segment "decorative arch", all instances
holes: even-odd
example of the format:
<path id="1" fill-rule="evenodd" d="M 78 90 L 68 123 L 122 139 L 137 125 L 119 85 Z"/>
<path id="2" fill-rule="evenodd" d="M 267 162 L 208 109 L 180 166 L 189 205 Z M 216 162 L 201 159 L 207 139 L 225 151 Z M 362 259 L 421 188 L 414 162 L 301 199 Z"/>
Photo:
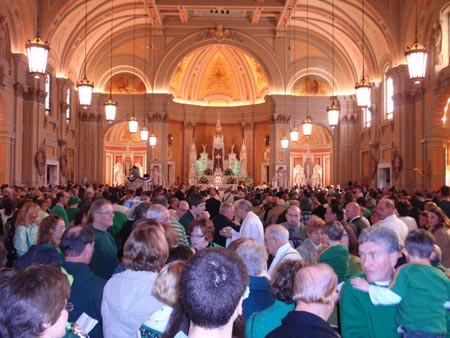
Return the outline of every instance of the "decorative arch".
<path id="1" fill-rule="evenodd" d="M 239 41 L 236 40 L 226 39 L 220 42 L 221 45 L 234 47 L 243 51 L 256 60 L 261 67 L 267 79 L 269 94 L 284 91 L 284 82 L 282 73 L 277 63 L 275 62 L 273 50 L 269 45 L 261 40 L 259 41 L 244 33 L 236 31 L 239 37 Z M 155 80 L 156 90 L 158 91 L 162 88 L 169 88 L 172 77 L 177 71 L 178 66 L 186 56 L 198 49 L 204 48 L 217 43 L 215 40 L 202 40 L 198 37 L 200 32 L 196 32 L 185 37 L 176 43 L 164 53 L 164 56 L 155 74 Z"/>

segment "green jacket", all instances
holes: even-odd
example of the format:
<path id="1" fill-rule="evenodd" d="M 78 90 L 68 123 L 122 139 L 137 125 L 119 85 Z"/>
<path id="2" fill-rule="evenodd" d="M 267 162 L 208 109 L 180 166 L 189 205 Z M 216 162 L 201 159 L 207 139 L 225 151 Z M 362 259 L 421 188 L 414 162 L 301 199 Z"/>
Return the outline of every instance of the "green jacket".
<path id="1" fill-rule="evenodd" d="M 395 322 L 395 318 L 397 307 L 396 305 L 390 306 L 377 306 L 372 304 L 368 293 L 357 290 L 352 287 L 351 283 L 346 282 L 342 290 L 340 300 L 340 318 L 341 330 L 343 338 L 398 338 L 397 327 Z M 357 276 L 365 278 L 364 273 Z"/>

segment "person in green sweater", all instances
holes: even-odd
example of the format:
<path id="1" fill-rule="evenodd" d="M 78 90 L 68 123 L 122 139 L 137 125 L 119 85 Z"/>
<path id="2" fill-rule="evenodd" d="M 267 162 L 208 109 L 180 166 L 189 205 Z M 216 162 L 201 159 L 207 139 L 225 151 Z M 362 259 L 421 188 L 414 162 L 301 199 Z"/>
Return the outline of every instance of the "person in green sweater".
<path id="1" fill-rule="evenodd" d="M 427 230 L 419 229 L 409 233 L 406 239 L 404 253 L 409 264 L 405 264 L 398 268 L 388 288 L 369 284 L 367 280 L 360 278 L 352 278 L 351 283 L 354 288 L 369 293 L 370 299 L 374 305 L 384 305 L 399 304 L 397 309 L 396 320 L 401 337 L 409 337 L 413 334 L 416 338 L 440 338 L 446 335 L 449 324 L 449 314 L 444 305 L 450 298 L 450 280 L 438 269 L 432 266 L 429 258 L 433 252 L 434 238 Z"/>
<path id="2" fill-rule="evenodd" d="M 247 338 L 263 338 L 270 332 L 282 324 L 282 320 L 289 312 L 294 310 L 295 304 L 292 299 L 293 284 L 295 275 L 303 266 L 303 262 L 298 260 L 287 260 L 280 263 L 273 273 L 270 285 L 270 293 L 274 296 L 275 300 L 274 304 L 268 308 L 260 312 L 253 313 L 248 319 L 246 323 L 245 333 Z"/>
<path id="3" fill-rule="evenodd" d="M 326 244 L 328 244 L 328 248 L 321 252 L 321 254 L 319 255 L 317 263 L 325 263 L 331 266 L 335 272 L 338 277 L 338 283 L 341 283 L 347 280 L 349 276 L 349 258 L 350 254 L 347 246 L 341 243 L 341 241 L 344 231 L 342 224 L 338 221 L 334 221 L 333 223 L 325 225 L 324 230 L 324 239 Z"/>
<path id="4" fill-rule="evenodd" d="M 68 220 L 71 226 L 74 225 L 75 215 L 80 209 L 78 206 L 80 201 L 78 197 L 76 196 L 72 196 L 71 198 L 70 196 L 68 203 L 67 202 L 67 207 L 65 210 L 68 217 Z"/>
<path id="5" fill-rule="evenodd" d="M 65 210 L 65 206 L 66 206 L 69 200 L 69 194 L 65 191 L 61 190 L 57 192 L 56 197 L 56 204 L 50 211 L 51 214 L 59 216 L 64 219 L 66 230 L 70 225 L 69 220 L 67 214 Z"/>
<path id="6" fill-rule="evenodd" d="M 377 306 L 373 305 L 368 294 L 354 288 L 351 283 L 347 282 L 342 289 L 339 303 L 340 307 L 340 327 L 343 338 L 398 338 L 395 322 L 396 305 L 386 306 Z M 399 255 L 400 245 L 399 239 L 395 232 L 387 228 L 375 227 L 363 231 L 359 238 L 359 250 L 363 271 L 364 272 L 358 276 L 366 279 L 369 283 L 384 286 L 388 286 L 393 276 L 394 269 L 396 265 Z"/>
<path id="7" fill-rule="evenodd" d="M 93 221 L 88 226 L 94 230 L 95 236 L 94 253 L 91 261 L 89 265 L 92 271 L 99 276 L 105 279 L 109 279 L 119 263 L 117 256 L 117 249 L 115 241 L 112 235 L 106 230 L 113 225 L 114 212 L 111 202 L 103 199 L 94 201 L 89 212 L 89 219 Z"/>

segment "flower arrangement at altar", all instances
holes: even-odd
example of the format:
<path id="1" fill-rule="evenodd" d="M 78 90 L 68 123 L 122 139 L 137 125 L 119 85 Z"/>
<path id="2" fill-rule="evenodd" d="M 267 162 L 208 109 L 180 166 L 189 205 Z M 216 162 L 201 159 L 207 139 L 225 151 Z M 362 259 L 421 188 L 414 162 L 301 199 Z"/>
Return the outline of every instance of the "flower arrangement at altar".
<path id="1" fill-rule="evenodd" d="M 206 168 L 205 170 L 204 168 L 203 174 L 207 176 L 211 176 L 213 174 L 212 169 L 208 168 Z"/>
<path id="2" fill-rule="evenodd" d="M 201 176 L 199 180 L 199 184 L 208 184 L 209 182 L 207 177 L 205 176 Z"/>
<path id="3" fill-rule="evenodd" d="M 230 176 L 229 178 L 228 176 L 227 183 L 228 184 L 237 184 L 237 178 L 234 176 Z"/>
<path id="4" fill-rule="evenodd" d="M 227 168 L 224 172 L 224 175 L 227 176 L 232 176 L 233 174 L 233 172 L 231 168 Z"/>

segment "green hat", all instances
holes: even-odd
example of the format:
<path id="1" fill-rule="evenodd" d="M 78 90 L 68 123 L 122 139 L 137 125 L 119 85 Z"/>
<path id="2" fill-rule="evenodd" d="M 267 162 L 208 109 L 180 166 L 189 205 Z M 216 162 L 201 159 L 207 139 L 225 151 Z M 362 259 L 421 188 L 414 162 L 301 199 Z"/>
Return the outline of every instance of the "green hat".
<path id="1" fill-rule="evenodd" d="M 68 204 L 69 206 L 74 205 L 78 203 L 79 203 L 79 198 L 75 196 L 71 196 L 68 202 Z"/>

